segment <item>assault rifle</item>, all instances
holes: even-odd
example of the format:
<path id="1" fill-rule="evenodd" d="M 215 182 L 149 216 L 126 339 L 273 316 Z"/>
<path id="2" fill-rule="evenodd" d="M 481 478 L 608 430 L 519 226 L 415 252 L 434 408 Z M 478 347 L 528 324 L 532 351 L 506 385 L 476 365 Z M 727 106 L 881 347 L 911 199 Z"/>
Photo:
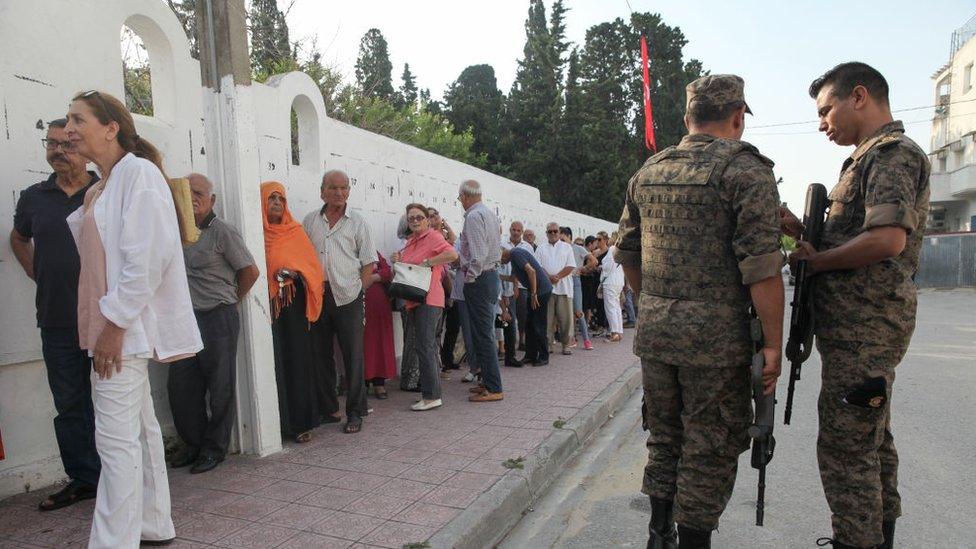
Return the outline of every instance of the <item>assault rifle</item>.
<path id="1" fill-rule="evenodd" d="M 764 395 L 763 372 L 765 361 L 763 351 L 764 344 L 762 326 L 760 320 L 753 315 L 750 326 L 751 336 L 754 346 L 754 353 L 751 365 L 751 382 L 755 411 L 753 424 L 749 428 L 748 433 L 752 440 L 751 466 L 759 471 L 756 511 L 756 526 L 762 526 L 764 517 L 764 506 L 766 466 L 772 459 L 775 447 L 775 441 L 773 434 L 775 399 L 775 394 Z"/>
<path id="2" fill-rule="evenodd" d="M 813 341 L 814 321 L 812 297 L 814 279 L 807 274 L 807 262 L 802 260 L 796 263 L 795 283 L 791 307 L 791 314 L 789 332 L 785 355 L 790 364 L 790 374 L 784 420 L 784 424 L 790 424 L 795 386 L 795 382 L 800 379 L 801 367 L 811 354 Z M 811 243 L 815 249 L 819 247 L 824 221 L 824 214 L 829 204 L 826 189 L 823 184 L 813 183 L 808 186 L 803 217 L 803 228 L 802 240 Z"/>

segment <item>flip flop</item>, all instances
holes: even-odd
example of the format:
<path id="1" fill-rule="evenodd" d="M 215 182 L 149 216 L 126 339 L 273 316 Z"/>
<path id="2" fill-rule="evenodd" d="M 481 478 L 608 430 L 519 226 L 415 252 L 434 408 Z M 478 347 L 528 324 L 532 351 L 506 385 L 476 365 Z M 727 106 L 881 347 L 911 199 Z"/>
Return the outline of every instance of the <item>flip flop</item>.
<path id="1" fill-rule="evenodd" d="M 312 436 L 310 431 L 306 431 L 295 436 L 295 442 L 301 444 L 306 443 L 311 441 Z"/>
<path id="2" fill-rule="evenodd" d="M 342 429 L 343 433 L 350 434 L 357 433 L 362 430 L 362 419 L 358 417 L 352 416 L 354 417 L 349 417 L 346 423 Z"/>
<path id="3" fill-rule="evenodd" d="M 72 505 L 80 501 L 95 498 L 97 494 L 96 488 L 78 483 L 71 482 L 61 490 L 48 496 L 45 500 L 39 503 L 38 508 L 42 511 L 51 511 Z"/>

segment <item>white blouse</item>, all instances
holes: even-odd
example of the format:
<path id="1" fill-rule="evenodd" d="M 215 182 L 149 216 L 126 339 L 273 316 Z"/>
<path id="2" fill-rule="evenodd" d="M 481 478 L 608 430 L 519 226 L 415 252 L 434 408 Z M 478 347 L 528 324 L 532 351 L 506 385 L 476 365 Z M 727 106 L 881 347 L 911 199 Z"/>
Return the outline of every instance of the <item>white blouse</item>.
<path id="1" fill-rule="evenodd" d="M 125 330 L 122 357 L 154 358 L 161 361 L 200 351 L 203 346 L 190 299 L 180 236 L 172 194 L 160 170 L 151 162 L 128 153 L 112 169 L 104 189 L 94 204 L 94 217 L 105 250 L 107 293 L 98 303 L 103 317 Z M 83 208 L 79 208 L 66 219 L 77 243 L 82 221 Z"/>
<path id="2" fill-rule="evenodd" d="M 623 287 L 625 283 L 625 278 L 622 267 L 614 258 L 616 250 L 616 246 L 611 246 L 601 262 L 601 283 L 606 286 L 617 287 Z"/>

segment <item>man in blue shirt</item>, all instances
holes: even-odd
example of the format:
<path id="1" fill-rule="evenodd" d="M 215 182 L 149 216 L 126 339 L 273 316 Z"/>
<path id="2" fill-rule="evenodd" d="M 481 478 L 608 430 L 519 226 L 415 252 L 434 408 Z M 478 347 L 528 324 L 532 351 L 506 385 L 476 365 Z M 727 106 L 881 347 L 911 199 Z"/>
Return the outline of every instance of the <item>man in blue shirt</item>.
<path id="1" fill-rule="evenodd" d="M 100 473 L 100 461 L 95 447 L 93 410 L 90 382 L 91 362 L 86 351 L 79 348 L 77 320 L 78 285 L 80 266 L 79 254 L 65 218 L 82 205 L 87 189 L 99 179 L 96 174 L 86 171 L 86 160 L 78 155 L 65 130 L 66 118 L 49 122 L 46 138 L 42 140 L 46 150 L 46 160 L 54 171 L 47 179 L 24 190 L 18 199 L 10 241 L 12 251 L 28 277 L 36 282 L 37 324 L 41 331 L 42 353 L 57 415 L 54 419 L 54 428 L 64 470 L 71 481 L 61 490 L 49 496 L 38 506 L 43 511 L 55 510 L 82 500 L 94 498 Z"/>
<path id="2" fill-rule="evenodd" d="M 519 363 L 530 363 L 534 366 L 544 366 L 548 364 L 549 352 L 546 334 L 547 326 L 547 306 L 553 287 L 546 272 L 539 263 L 533 253 L 521 248 L 514 248 L 510 250 L 503 249 L 501 256 L 502 263 L 511 263 L 512 273 L 529 292 L 528 298 L 525 354 Z"/>

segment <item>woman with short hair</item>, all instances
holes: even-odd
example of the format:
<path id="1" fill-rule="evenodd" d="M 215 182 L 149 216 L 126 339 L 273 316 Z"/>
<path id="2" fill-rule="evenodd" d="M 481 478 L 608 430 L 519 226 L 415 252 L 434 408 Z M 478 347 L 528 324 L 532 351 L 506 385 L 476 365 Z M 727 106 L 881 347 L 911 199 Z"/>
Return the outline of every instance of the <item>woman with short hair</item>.
<path id="1" fill-rule="evenodd" d="M 86 192 L 83 206 L 67 219 L 78 244 L 81 267 L 79 283 L 78 324 L 80 347 L 88 350 L 93 359 L 93 391 L 96 445 L 102 464 L 89 544 L 93 548 L 112 548 L 169 543 L 175 536 L 162 437 L 155 415 L 148 376 L 148 359 L 166 362 L 188 357 L 203 349 L 190 298 L 174 200 L 162 170 L 160 153 L 152 144 L 137 135 L 132 117 L 120 100 L 108 94 L 94 90 L 76 95 L 69 106 L 67 136 L 79 154 L 96 165 L 102 178 Z"/>
<path id="2" fill-rule="evenodd" d="M 436 329 L 445 304 L 445 295 L 441 281 L 443 266 L 458 259 L 458 254 L 439 230 L 432 229 L 429 224 L 429 211 L 424 205 L 414 203 L 405 207 L 410 231 L 405 248 L 393 254 L 393 261 L 425 266 L 433 270 L 425 302 L 406 301 L 404 314 L 412 327 L 415 340 L 414 347 L 420 372 L 421 399 L 410 407 L 415 411 L 424 411 L 442 406 L 436 338 Z"/>

